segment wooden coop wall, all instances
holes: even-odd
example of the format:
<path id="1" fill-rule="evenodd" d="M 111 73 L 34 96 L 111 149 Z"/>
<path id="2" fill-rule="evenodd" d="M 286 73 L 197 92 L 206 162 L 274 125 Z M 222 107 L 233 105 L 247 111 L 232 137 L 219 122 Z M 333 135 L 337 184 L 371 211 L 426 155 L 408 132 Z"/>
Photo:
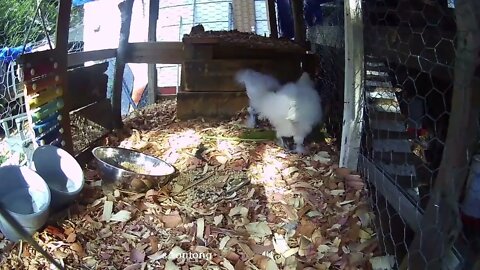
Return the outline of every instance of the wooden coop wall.
<path id="1" fill-rule="evenodd" d="M 220 40 L 205 38 L 192 39 L 184 39 L 184 45 L 185 59 L 182 65 L 182 74 L 180 91 L 177 95 L 177 118 L 186 119 L 198 117 L 213 117 L 218 118 L 230 117 L 236 114 L 248 105 L 248 98 L 243 87 L 234 81 L 234 76 L 239 70 L 249 68 L 275 76 L 283 83 L 296 80 L 301 75 L 301 63 L 305 57 L 304 51 L 280 51 L 272 49 L 258 49 L 232 44 L 221 44 Z"/>
<path id="2" fill-rule="evenodd" d="M 401 269 L 440 269 L 439 263 L 443 265 L 441 269 L 449 269 L 469 259 L 470 251 L 464 237 L 456 237 L 464 233 L 436 222 L 439 218 L 433 216 L 434 207 L 440 205 L 440 194 L 452 189 L 447 181 L 448 175 L 461 174 L 453 178 L 461 184 L 468 170 L 460 172 L 452 168 L 451 155 L 463 155 L 460 162 L 468 169 L 466 157 L 472 153 L 468 151 L 476 132 L 469 132 L 462 147 L 457 147 L 452 140 L 464 140 L 459 137 L 448 137 L 447 134 L 454 134 L 457 125 L 471 126 L 475 123 L 469 111 L 457 103 L 457 111 L 453 110 L 456 93 L 458 101 L 472 91 L 459 84 L 457 77 L 470 72 L 466 64 L 458 62 L 460 53 L 469 53 L 475 62 L 478 57 L 474 50 L 464 51 L 458 49 L 458 16 L 455 9 L 449 8 L 446 1 L 367 0 L 362 3 L 364 34 L 364 124 L 359 169 L 369 180 L 374 201 L 373 205 L 378 214 L 377 231 L 385 253 L 395 255 L 397 266 Z M 444 196 L 453 200 L 452 207 L 458 207 L 461 190 Z M 471 87 L 470 83 L 479 80 L 478 67 L 476 74 L 463 81 Z M 464 0 L 456 4 L 473 7 L 474 1 Z M 450 218 L 445 218 L 445 225 L 459 217 L 452 214 Z M 465 106 L 473 109 L 472 100 L 466 99 Z M 427 234 L 430 240 L 435 239 L 436 244 L 426 244 Z M 436 228 L 426 232 L 423 228 L 429 226 Z M 474 21 L 466 12 L 464 17 Z M 446 249 L 442 256 L 438 249 Z M 464 185 L 454 184 L 460 190 Z M 471 30 L 476 23 L 470 23 Z M 446 152 L 450 142 L 450 152 Z M 452 121 L 463 118 L 468 120 Z"/>

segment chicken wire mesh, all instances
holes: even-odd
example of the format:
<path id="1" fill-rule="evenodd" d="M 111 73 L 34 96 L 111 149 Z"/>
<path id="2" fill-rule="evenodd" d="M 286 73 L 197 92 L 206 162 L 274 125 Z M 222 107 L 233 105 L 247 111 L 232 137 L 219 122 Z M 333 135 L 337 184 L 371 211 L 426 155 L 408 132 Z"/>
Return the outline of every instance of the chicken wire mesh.
<path id="1" fill-rule="evenodd" d="M 360 171 L 369 180 L 373 210 L 377 213 L 377 233 L 382 250 L 387 254 L 392 267 L 406 269 L 435 269 L 430 266 L 441 264 L 444 269 L 454 269 L 460 265 L 464 267 L 473 243 L 462 234 L 455 242 L 453 251 L 446 247 L 433 247 L 438 244 L 420 243 L 426 247 L 419 248 L 411 243 L 423 234 L 429 233 L 439 239 L 447 239 L 450 234 L 456 235 L 454 230 L 444 232 L 437 226 L 438 221 L 434 219 L 427 227 L 422 219 L 433 193 L 442 162 L 451 115 L 455 68 L 462 63 L 455 63 L 457 38 L 457 17 L 462 16 L 451 1 L 370 0 L 366 0 L 362 2 L 364 30 L 364 102 L 363 107 L 365 120 L 361 150 L 365 161 L 361 162 Z M 444 249 L 435 256 L 421 252 L 434 248 Z M 458 219 L 460 212 L 456 211 L 451 219 Z M 460 209 L 459 201 L 454 201 L 454 208 Z M 454 256 L 455 252 L 463 253 L 462 256 Z M 474 75 L 479 78 L 479 68 Z M 465 73 L 474 71 L 465 69 Z M 418 265 L 412 263 L 421 261 Z"/>
<path id="2" fill-rule="evenodd" d="M 340 0 L 334 0 L 332 1 L 324 0 L 322 1 L 305 1 L 305 7 L 304 14 L 307 25 L 307 39 L 311 45 L 311 50 L 317 57 L 315 76 L 318 88 L 322 90 L 322 104 L 325 116 L 324 122 L 329 133 L 335 138 L 341 138 L 341 129 L 343 114 L 343 104 L 345 52 L 344 39 L 344 2 Z M 338 146 L 341 140 L 336 140 Z"/>

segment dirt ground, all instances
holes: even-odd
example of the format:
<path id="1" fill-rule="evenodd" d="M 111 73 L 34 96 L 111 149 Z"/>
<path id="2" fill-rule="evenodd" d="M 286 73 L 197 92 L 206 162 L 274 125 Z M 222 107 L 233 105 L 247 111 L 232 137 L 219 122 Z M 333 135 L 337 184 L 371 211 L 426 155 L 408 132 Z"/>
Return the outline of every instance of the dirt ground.
<path id="1" fill-rule="evenodd" d="M 67 217 L 51 224 L 33 236 L 45 249 L 69 269 L 136 269 L 375 269 L 384 257 L 378 257 L 378 247 L 365 186 L 361 177 L 337 166 L 339 155 L 332 138 L 326 137 L 324 141 L 309 145 L 309 155 L 303 156 L 286 152 L 274 143 L 271 132 L 249 131 L 243 126 L 245 115 L 241 114 L 227 121 L 210 121 L 199 119 L 179 122 L 175 118 L 175 101 L 167 100 L 132 114 L 125 122 L 125 130 L 116 132 L 105 140 L 105 145 L 118 146 L 135 149 L 160 158 L 174 165 L 179 173 L 165 186 L 141 186 L 136 190 L 122 186 L 111 189 L 102 188 L 94 161 L 85 168 L 86 185 L 78 202 L 71 207 Z M 27 243 L 11 243 L 0 234 L 0 269 L 50 269 L 46 260 Z"/>

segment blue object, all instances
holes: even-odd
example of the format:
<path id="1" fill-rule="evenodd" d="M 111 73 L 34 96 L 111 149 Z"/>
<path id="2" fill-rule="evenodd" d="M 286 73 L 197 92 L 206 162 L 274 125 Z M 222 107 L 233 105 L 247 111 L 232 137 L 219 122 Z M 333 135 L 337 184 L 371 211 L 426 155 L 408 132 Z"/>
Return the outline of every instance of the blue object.
<path id="1" fill-rule="evenodd" d="M 23 46 L 19 46 L 17 47 L 6 47 L 1 49 L 0 52 L 0 62 L 7 64 L 11 62 L 16 60 L 19 56 L 23 54 Z M 25 53 L 28 53 L 32 51 L 32 49 L 30 46 L 26 46 L 25 49 Z"/>
<path id="2" fill-rule="evenodd" d="M 82 6 L 87 3 L 89 2 L 96 1 L 94 0 L 73 0 L 72 3 L 72 5 L 76 7 L 77 6 Z"/>
<path id="3" fill-rule="evenodd" d="M 37 138 L 44 136 L 45 134 L 50 132 L 52 130 L 60 126 L 60 123 L 56 121 L 51 121 L 40 127 L 36 126 L 36 125 L 33 127 L 35 135 Z"/>
<path id="4" fill-rule="evenodd" d="M 40 137 L 37 137 L 36 140 L 39 145 L 49 144 L 50 143 L 56 139 L 56 138 L 61 137 L 62 132 L 61 131 L 61 127 L 62 126 L 58 125 L 56 127 L 43 134 L 40 134 Z"/>
<path id="5" fill-rule="evenodd" d="M 40 129 L 46 130 L 49 124 L 50 125 L 54 125 L 51 123 L 56 123 L 56 122 L 61 120 L 61 116 L 59 112 L 55 112 L 55 113 L 43 119 L 35 124 L 34 129 L 37 129 L 42 130 Z M 39 131 L 40 133 L 43 131 Z"/>
<path id="6" fill-rule="evenodd" d="M 122 84 L 121 112 L 122 116 L 127 116 L 131 105 L 135 110 L 136 109 L 143 107 L 147 105 L 147 91 L 145 90 L 142 95 L 141 99 L 138 105 L 135 104 L 132 98 L 132 94 L 134 85 L 134 75 L 131 69 L 128 65 L 125 65 L 124 74 Z M 113 60 L 109 60 L 109 65 L 107 70 L 105 74 L 108 76 L 108 83 L 107 98 L 111 99 L 112 94 L 113 90 L 113 80 L 115 68 L 115 59 L 111 59 Z"/>

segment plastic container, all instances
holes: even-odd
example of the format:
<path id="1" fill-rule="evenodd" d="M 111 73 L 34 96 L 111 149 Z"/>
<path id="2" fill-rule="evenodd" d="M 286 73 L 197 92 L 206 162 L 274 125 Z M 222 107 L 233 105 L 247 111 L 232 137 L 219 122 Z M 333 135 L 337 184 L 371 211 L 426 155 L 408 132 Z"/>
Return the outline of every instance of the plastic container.
<path id="1" fill-rule="evenodd" d="M 51 193 L 46 183 L 40 175 L 28 168 L 14 165 L 0 167 L 0 200 L 5 208 L 22 226 L 31 236 L 39 229 L 45 225 L 49 215 L 49 208 L 51 200 Z M 16 242 L 22 238 L 4 218 L 0 215 L 0 229 L 7 239 Z"/>
<path id="2" fill-rule="evenodd" d="M 74 157 L 64 150 L 55 146 L 49 145 L 45 145 L 37 148 L 34 152 L 32 158 L 32 167 L 45 181 L 50 189 L 52 199 L 51 208 L 52 211 L 60 210 L 61 208 L 66 207 L 76 199 L 84 186 L 84 174 L 81 167 Z"/>

